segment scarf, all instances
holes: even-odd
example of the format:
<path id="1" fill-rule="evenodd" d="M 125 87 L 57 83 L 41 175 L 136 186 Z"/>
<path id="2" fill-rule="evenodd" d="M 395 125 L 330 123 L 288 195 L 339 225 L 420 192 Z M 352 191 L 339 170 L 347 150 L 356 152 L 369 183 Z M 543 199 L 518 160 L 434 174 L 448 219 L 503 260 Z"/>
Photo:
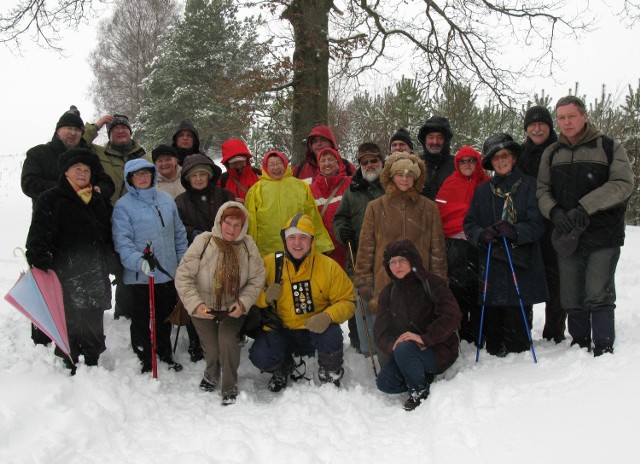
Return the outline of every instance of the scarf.
<path id="1" fill-rule="evenodd" d="M 501 187 L 495 187 L 491 182 L 490 186 L 492 193 L 500 198 L 504 199 L 503 210 L 502 209 L 501 219 L 511 224 L 516 224 L 517 216 L 513 202 L 513 196 L 516 192 L 522 181 L 522 179 L 518 179 L 513 186 L 509 192 L 505 192 Z"/>
<path id="2" fill-rule="evenodd" d="M 67 179 L 69 183 L 82 201 L 87 205 L 88 205 L 92 197 L 92 192 L 93 188 L 90 183 L 87 187 L 81 189 L 74 183 L 68 178 Z"/>
<path id="3" fill-rule="evenodd" d="M 214 236 L 213 238 L 220 252 L 217 259 L 213 280 L 213 310 L 221 310 L 223 301 L 232 299 L 234 302 L 238 300 L 240 284 L 240 272 L 238 255 L 232 242 L 227 242 L 220 238 Z"/>

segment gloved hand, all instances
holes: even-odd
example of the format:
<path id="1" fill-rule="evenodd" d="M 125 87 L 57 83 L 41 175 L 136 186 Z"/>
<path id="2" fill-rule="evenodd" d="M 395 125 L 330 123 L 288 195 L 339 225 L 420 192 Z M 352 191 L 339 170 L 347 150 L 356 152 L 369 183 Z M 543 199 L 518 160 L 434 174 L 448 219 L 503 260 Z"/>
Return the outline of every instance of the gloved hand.
<path id="1" fill-rule="evenodd" d="M 347 244 L 348 242 L 352 242 L 355 240 L 356 236 L 355 232 L 351 227 L 347 226 L 340 228 L 339 235 L 340 240 L 343 244 Z"/>
<path id="2" fill-rule="evenodd" d="M 551 211 L 550 218 L 556 229 L 562 234 L 568 234 L 572 230 L 573 226 L 572 222 L 563 209 L 559 207 L 554 207 Z"/>
<path id="3" fill-rule="evenodd" d="M 313 316 L 306 321 L 304 325 L 310 331 L 316 333 L 322 333 L 326 331 L 332 321 L 330 315 L 325 312 L 322 312 Z"/>
<path id="4" fill-rule="evenodd" d="M 279 283 L 271 283 L 267 288 L 265 292 L 265 299 L 268 304 L 271 304 L 278 299 L 282 291 L 282 285 Z"/>
<path id="5" fill-rule="evenodd" d="M 194 229 L 193 231 L 192 229 L 191 236 L 192 240 L 196 238 L 196 237 L 202 233 L 203 233 L 203 231 L 198 229 Z"/>
<path id="6" fill-rule="evenodd" d="M 580 205 L 572 210 L 574 215 L 574 227 L 585 228 L 589 225 L 589 215 L 585 209 Z"/>
<path id="7" fill-rule="evenodd" d="M 364 302 L 369 302 L 373 297 L 373 287 L 368 285 L 362 285 L 357 287 L 358 292 L 360 296 Z"/>
<path id="8" fill-rule="evenodd" d="M 502 220 L 495 223 L 495 229 L 499 237 L 505 237 L 513 242 L 517 242 L 517 231 L 514 225 Z"/>
<path id="9" fill-rule="evenodd" d="M 496 243 L 498 235 L 496 230 L 493 225 L 486 228 L 480 233 L 479 238 L 479 243 L 486 245 L 490 243 Z"/>
<path id="10" fill-rule="evenodd" d="M 154 273 L 151 269 L 149 262 L 145 259 L 143 259 L 141 265 L 141 269 L 144 274 L 148 276 L 153 275 Z"/>

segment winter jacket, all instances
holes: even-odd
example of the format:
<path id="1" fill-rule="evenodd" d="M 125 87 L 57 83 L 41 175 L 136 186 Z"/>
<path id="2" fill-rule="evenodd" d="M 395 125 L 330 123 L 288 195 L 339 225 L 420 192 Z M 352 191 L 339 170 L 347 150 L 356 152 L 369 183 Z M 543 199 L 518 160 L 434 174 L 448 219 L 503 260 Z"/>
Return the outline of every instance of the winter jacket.
<path id="1" fill-rule="evenodd" d="M 580 205 L 589 213 L 589 226 L 580 236 L 578 250 L 590 252 L 598 249 L 624 245 L 625 236 L 624 221 L 626 205 L 634 186 L 634 174 L 628 157 L 623 147 L 618 142 L 613 142 L 611 163 L 603 147 L 604 134 L 593 127 L 591 123 L 587 122 L 585 129 L 579 140 L 572 147 L 562 133 L 557 142 L 549 146 L 543 154 L 538 175 L 537 194 L 540 210 L 545 217 L 549 218 L 553 208 L 558 207 L 568 211 Z"/>
<path id="2" fill-rule="evenodd" d="M 172 280 L 179 262 L 188 247 L 185 229 L 179 217 L 177 206 L 169 194 L 157 190 L 155 176 L 151 187 L 140 190 L 127 182 L 128 193 L 117 202 L 113 212 L 112 223 L 113 240 L 124 269 L 123 280 L 125 284 L 148 284 L 148 276 L 142 272 L 143 252 L 149 241 L 153 244 L 151 249 L 161 266 L 172 276 L 171 278 L 158 270 L 155 273 L 155 283 L 164 283 Z M 133 172 L 145 168 L 155 171 L 155 165 L 143 159 L 134 159 L 125 165 L 124 175 L 125 179 Z"/>
<path id="3" fill-rule="evenodd" d="M 108 274 L 118 272 L 118 260 L 113 249 L 110 220 L 112 207 L 100 194 L 94 191 L 88 204 L 84 203 L 66 178 L 61 176 L 56 186 L 41 194 L 36 203 L 26 243 L 26 254 L 29 264 L 40 269 L 53 269 L 59 277 L 63 290 L 65 306 L 86 310 L 93 309 L 106 310 L 111 307 L 111 287 Z"/>
<path id="4" fill-rule="evenodd" d="M 277 152 L 286 167 L 283 177 L 278 180 L 272 179 L 267 172 L 266 157 L 262 161 L 262 174 L 259 182 L 252 186 L 245 199 L 245 206 L 250 214 L 249 234 L 255 241 L 263 257 L 270 253 L 283 250 L 284 246 L 280 232 L 283 224 L 296 214 L 301 213 L 307 214 L 312 218 L 316 234 L 314 240 L 317 251 L 321 253 L 332 251 L 334 247 L 328 232 L 324 226 L 308 184 L 294 177 L 285 155 Z"/>
<path id="5" fill-rule="evenodd" d="M 186 231 L 189 244 L 193 242 L 194 238 L 201 233 L 212 229 L 214 220 L 219 209 L 224 203 L 235 199 L 232 193 L 227 190 L 216 186 L 222 170 L 209 158 L 200 154 L 195 154 L 185 158 L 181 174 L 181 182 L 186 191 L 175 199 L 181 219 Z M 191 187 L 188 178 L 189 171 L 194 167 L 202 164 L 210 166 L 213 172 L 213 177 L 209 179 L 208 186 L 201 190 L 197 190 Z"/>
<path id="6" fill-rule="evenodd" d="M 232 201 L 224 204 L 218 211 L 212 231 L 208 231 L 199 235 L 189 247 L 181 261 L 176 274 L 175 285 L 181 300 L 189 314 L 193 314 L 200 304 L 204 304 L 208 307 L 213 307 L 213 290 L 214 276 L 218 267 L 218 260 L 223 256 L 213 237 L 222 238 L 221 227 L 220 223 L 222 214 L 228 207 L 233 206 L 240 208 L 245 214 L 245 221 L 241 233 L 233 244 L 233 248 L 238 257 L 240 277 L 240 288 L 238 300 L 242 303 L 246 312 L 254 304 L 264 286 L 266 271 L 261 257 L 253 239 L 247 233 L 249 219 L 247 210 L 240 203 Z M 222 302 L 222 309 L 227 309 L 236 301 L 229 300 Z"/>
<path id="7" fill-rule="evenodd" d="M 333 218 L 342 200 L 344 192 L 348 189 L 352 177 L 345 174 L 345 167 L 339 154 L 335 151 L 340 166 L 339 173 L 333 176 L 318 175 L 310 186 L 313 197 L 320 213 L 324 210 L 322 217 L 323 223 L 331 238 L 335 249 L 328 255 L 333 259 L 340 264 L 343 269 L 346 269 L 346 255 L 347 251 L 345 245 L 338 241 L 333 230 Z M 334 194 L 329 203 L 326 203 L 333 192 Z"/>
<path id="8" fill-rule="evenodd" d="M 186 191 L 181 181 L 181 175 L 182 167 L 178 164 L 175 177 L 172 179 L 167 178 L 158 172 L 157 175 L 157 182 L 156 186 L 158 190 L 168 193 L 174 200 L 177 196 Z"/>
<path id="9" fill-rule="evenodd" d="M 304 155 L 304 159 L 297 165 L 293 169 L 293 176 L 304 181 L 310 185 L 319 173 L 319 168 L 317 159 L 311 148 L 311 139 L 316 136 L 324 137 L 330 141 L 334 150 L 338 150 L 337 142 L 333 133 L 328 126 L 315 126 L 310 133 L 306 140 L 307 147 Z M 351 176 L 356 171 L 356 167 L 349 161 L 343 159 L 343 163 L 346 169 L 346 175 Z"/>
<path id="10" fill-rule="evenodd" d="M 52 140 L 45 144 L 38 145 L 28 150 L 23 164 L 21 178 L 21 185 L 23 193 L 31 198 L 34 207 L 40 194 L 50 188 L 57 186 L 62 173 L 58 165 L 59 156 L 68 151 L 66 147 L 55 133 Z M 96 186 L 100 188 L 102 198 L 108 200 L 114 192 L 115 188 L 112 178 L 100 166 L 100 172 L 95 173 Z M 97 146 L 88 143 L 81 138 L 78 148 L 88 148 L 96 153 Z"/>
<path id="11" fill-rule="evenodd" d="M 484 280 L 486 266 L 487 246 L 479 243 L 480 235 L 484 229 L 498 222 L 502 215 L 504 200 L 491 192 L 491 185 L 509 193 L 517 182 L 521 182 L 513 196 L 516 219 L 514 226 L 517 231 L 516 245 L 521 246 L 530 244 L 531 250 L 530 265 L 528 269 L 516 268 L 516 275 L 524 305 L 548 301 L 548 294 L 544 269 L 539 241 L 544 232 L 544 224 L 535 197 L 535 179 L 523 173 L 516 167 L 509 175 L 494 177 L 477 188 L 464 221 L 464 230 L 469 242 L 479 249 L 479 279 Z M 489 266 L 489 275 L 486 301 L 488 305 L 505 306 L 519 305 L 519 301 L 509 264 L 492 257 Z M 504 247 L 501 237 L 492 247 Z"/>
<path id="12" fill-rule="evenodd" d="M 282 276 L 282 292 L 276 303 L 277 313 L 283 323 L 285 328 L 293 330 L 305 329 L 304 324 L 309 318 L 321 312 L 325 312 L 329 314 L 333 323 L 342 324 L 352 317 L 355 313 L 354 292 L 353 285 L 343 269 L 332 259 L 316 251 L 312 243 L 312 250 L 300 265 L 297 272 L 293 263 L 285 255 Z M 314 311 L 309 313 L 297 314 L 294 309 L 294 300 L 292 284 L 310 281 Z M 263 258 L 266 269 L 266 287 L 275 281 L 275 253 L 269 253 Z M 260 295 L 256 305 L 260 307 L 267 307 L 264 290 Z"/>
<path id="13" fill-rule="evenodd" d="M 359 238 L 358 255 L 355 272 L 355 282 L 358 287 L 363 286 L 374 287 L 374 302 L 384 287 L 391 281 L 383 268 L 383 254 L 385 246 L 392 241 L 403 239 L 410 239 L 420 251 L 425 268 L 445 279 L 447 278 L 447 260 L 444 236 L 438 209 L 435 203 L 419 194 L 423 187 L 426 176 L 424 163 L 414 154 L 399 154 L 403 157 L 409 158 L 420 166 L 421 174 L 414 184 L 413 188 L 406 192 L 400 192 L 392 181 L 390 175 L 390 169 L 397 154 L 392 154 L 387 160 L 381 175 L 381 183 L 386 192 L 383 196 L 370 202 L 366 209 Z"/>

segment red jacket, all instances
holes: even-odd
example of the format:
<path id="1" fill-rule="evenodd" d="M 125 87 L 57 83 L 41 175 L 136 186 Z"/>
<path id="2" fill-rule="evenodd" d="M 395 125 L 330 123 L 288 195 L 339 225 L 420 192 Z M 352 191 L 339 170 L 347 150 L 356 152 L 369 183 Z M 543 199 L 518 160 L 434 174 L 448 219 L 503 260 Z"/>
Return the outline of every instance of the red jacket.
<path id="1" fill-rule="evenodd" d="M 440 213 L 445 237 L 451 237 L 463 231 L 462 225 L 466 214 L 477 186 L 490 179 L 482 168 L 480 153 L 469 146 L 463 146 L 456 155 L 454 160 L 455 170 L 445 181 L 438 192 L 436 200 Z M 475 171 L 471 177 L 466 177 L 461 174 L 458 160 L 464 157 L 473 157 L 477 160 Z"/>
<path id="2" fill-rule="evenodd" d="M 331 130 L 328 126 L 315 126 L 312 130 L 307 138 L 307 148 L 304 156 L 304 160 L 293 168 L 293 175 L 298 178 L 310 184 L 314 181 L 319 172 L 319 167 L 316 157 L 311 148 L 311 139 L 315 136 L 320 136 L 329 140 L 332 144 L 332 148 L 336 150 L 338 149 L 335 137 Z M 345 166 L 348 166 L 346 174 L 350 176 L 355 174 L 356 168 L 351 162 L 343 159 L 342 162 Z"/>
<path id="3" fill-rule="evenodd" d="M 244 199 L 249 188 L 259 180 L 260 170 L 251 166 L 251 160 L 252 156 L 244 141 L 237 139 L 229 139 L 222 144 L 222 163 L 227 168 L 227 172 L 223 173 L 220 178 L 219 186 L 232 192 L 235 198 Z M 228 163 L 230 159 L 241 154 L 247 158 L 247 164 L 244 169 L 239 172 L 234 169 L 229 169 Z"/>

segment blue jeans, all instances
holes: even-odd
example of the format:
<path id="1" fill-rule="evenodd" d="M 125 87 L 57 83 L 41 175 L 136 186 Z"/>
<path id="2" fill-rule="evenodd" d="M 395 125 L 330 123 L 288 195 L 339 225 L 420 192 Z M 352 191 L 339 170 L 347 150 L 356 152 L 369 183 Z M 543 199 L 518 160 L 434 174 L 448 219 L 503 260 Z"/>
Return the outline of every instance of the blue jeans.
<path id="1" fill-rule="evenodd" d="M 615 334 L 614 312 L 616 296 L 615 289 L 615 272 L 620 255 L 620 247 L 612 247 L 586 253 L 578 251 L 566 258 L 558 256 L 561 290 L 560 288 L 562 308 L 568 313 L 568 330 L 574 340 L 587 340 L 592 339 L 596 347 L 614 346 Z"/>
<path id="2" fill-rule="evenodd" d="M 409 341 L 397 345 L 393 353 L 393 358 L 383 366 L 376 380 L 377 388 L 386 393 L 401 393 L 408 390 L 412 392 L 416 391 L 420 391 L 427 387 L 428 383 L 425 378 L 425 374 L 437 374 L 438 371 L 433 351 L 429 348 L 421 350 L 416 343 Z"/>

